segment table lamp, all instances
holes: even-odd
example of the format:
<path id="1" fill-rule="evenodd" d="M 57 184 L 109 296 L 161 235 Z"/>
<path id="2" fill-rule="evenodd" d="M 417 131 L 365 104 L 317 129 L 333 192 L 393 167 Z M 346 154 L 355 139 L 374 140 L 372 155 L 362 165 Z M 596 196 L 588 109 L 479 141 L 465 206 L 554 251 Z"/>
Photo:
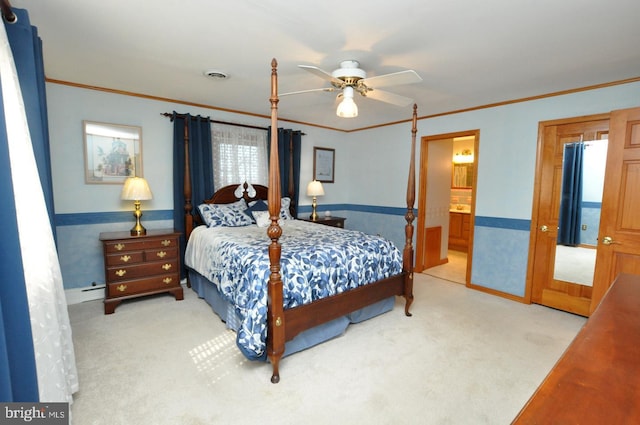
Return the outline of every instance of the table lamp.
<path id="1" fill-rule="evenodd" d="M 324 196 L 324 190 L 322 184 L 318 180 L 313 180 L 308 184 L 307 189 L 307 196 L 313 196 L 312 207 L 312 213 L 310 219 L 314 221 L 318 219 L 318 216 L 316 211 L 317 205 L 317 196 Z"/>
<path id="2" fill-rule="evenodd" d="M 138 177 L 131 177 L 126 179 L 122 190 L 121 197 L 122 200 L 133 200 L 135 208 L 134 215 L 136 222 L 135 226 L 131 230 L 131 236 L 140 236 L 146 234 L 146 230 L 141 224 L 140 220 L 142 213 L 140 207 L 140 200 L 149 200 L 153 198 L 153 195 L 147 182 L 144 178 Z"/>

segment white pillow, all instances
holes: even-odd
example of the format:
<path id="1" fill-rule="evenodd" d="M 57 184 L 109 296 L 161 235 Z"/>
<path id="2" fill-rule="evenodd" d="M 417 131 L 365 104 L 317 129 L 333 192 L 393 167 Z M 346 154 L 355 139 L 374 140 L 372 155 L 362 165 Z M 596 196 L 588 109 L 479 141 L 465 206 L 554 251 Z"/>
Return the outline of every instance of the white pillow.
<path id="1" fill-rule="evenodd" d="M 258 227 L 267 227 L 271 224 L 270 215 L 268 211 L 253 211 L 253 215 L 255 220 Z"/>

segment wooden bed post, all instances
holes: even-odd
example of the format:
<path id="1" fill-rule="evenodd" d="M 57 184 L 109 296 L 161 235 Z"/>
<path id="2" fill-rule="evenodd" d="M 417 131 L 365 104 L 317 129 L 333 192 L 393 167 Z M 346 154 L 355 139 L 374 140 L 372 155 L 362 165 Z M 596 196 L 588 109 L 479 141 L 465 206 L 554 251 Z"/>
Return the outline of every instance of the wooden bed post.
<path id="1" fill-rule="evenodd" d="M 191 198 L 192 196 L 192 189 L 190 175 L 189 139 L 189 131 L 187 118 L 184 119 L 185 124 L 184 131 L 184 175 L 183 190 L 185 201 L 184 207 L 185 217 L 185 240 L 188 240 L 193 229 L 192 202 Z"/>
<path id="2" fill-rule="evenodd" d="M 283 299 L 283 285 L 280 270 L 281 246 L 278 240 L 282 234 L 282 230 L 278 223 L 281 205 L 279 160 L 278 155 L 278 136 L 277 105 L 279 101 L 277 93 L 277 62 L 275 58 L 271 62 L 272 71 L 271 76 L 271 94 L 270 98 L 271 108 L 271 131 L 269 173 L 268 205 L 271 223 L 267 230 L 267 234 L 271 241 L 269 246 L 270 274 L 268 285 L 267 305 L 268 309 L 267 326 L 267 354 L 272 365 L 273 371 L 271 379 L 271 383 L 278 383 L 280 379 L 279 374 L 279 362 L 284 352 L 285 340 L 285 331 Z"/>
<path id="3" fill-rule="evenodd" d="M 411 316 L 409 309 L 413 301 L 413 263 L 414 259 L 413 240 L 413 235 L 414 231 L 413 222 L 415 217 L 413 209 L 415 200 L 415 145 L 417 129 L 417 106 L 415 103 L 413 107 L 411 149 L 406 199 L 407 203 L 407 210 L 405 217 L 407 223 L 405 227 L 405 234 L 406 240 L 403 252 L 403 270 L 406 274 L 405 281 L 404 296 L 406 301 L 405 306 L 405 315 Z"/>

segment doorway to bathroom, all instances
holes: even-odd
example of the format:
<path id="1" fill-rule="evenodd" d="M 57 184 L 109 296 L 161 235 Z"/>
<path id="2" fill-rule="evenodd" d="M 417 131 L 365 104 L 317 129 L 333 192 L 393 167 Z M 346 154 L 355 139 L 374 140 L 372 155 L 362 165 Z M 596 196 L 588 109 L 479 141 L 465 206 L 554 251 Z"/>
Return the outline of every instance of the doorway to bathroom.
<path id="1" fill-rule="evenodd" d="M 416 258 L 415 271 L 420 272 L 461 284 L 470 285 L 473 237 L 479 137 L 479 130 L 466 131 L 422 137 L 418 193 L 418 214 L 416 244 Z"/>

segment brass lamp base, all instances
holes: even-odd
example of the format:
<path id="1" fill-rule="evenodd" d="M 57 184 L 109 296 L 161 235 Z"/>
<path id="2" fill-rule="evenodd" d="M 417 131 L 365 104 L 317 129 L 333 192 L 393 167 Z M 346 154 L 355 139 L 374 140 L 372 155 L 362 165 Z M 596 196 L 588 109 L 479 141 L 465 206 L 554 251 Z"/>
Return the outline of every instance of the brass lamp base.
<path id="1" fill-rule="evenodd" d="M 310 217 L 310 218 L 312 221 L 316 221 L 318 218 L 317 211 L 316 213 L 317 204 L 317 200 L 315 196 L 314 195 L 312 202 L 312 213 Z"/>
<path id="2" fill-rule="evenodd" d="M 131 230 L 130 232 L 131 236 L 139 236 L 146 235 L 146 230 L 142 225 L 140 219 L 142 215 L 142 213 L 140 209 L 140 201 L 135 201 L 135 207 L 134 216 L 136 220 L 136 224 L 135 225 Z"/>
<path id="3" fill-rule="evenodd" d="M 137 225 L 133 227 L 130 232 L 131 236 L 139 236 L 146 235 L 146 230 L 142 225 L 138 224 L 135 224 Z"/>

